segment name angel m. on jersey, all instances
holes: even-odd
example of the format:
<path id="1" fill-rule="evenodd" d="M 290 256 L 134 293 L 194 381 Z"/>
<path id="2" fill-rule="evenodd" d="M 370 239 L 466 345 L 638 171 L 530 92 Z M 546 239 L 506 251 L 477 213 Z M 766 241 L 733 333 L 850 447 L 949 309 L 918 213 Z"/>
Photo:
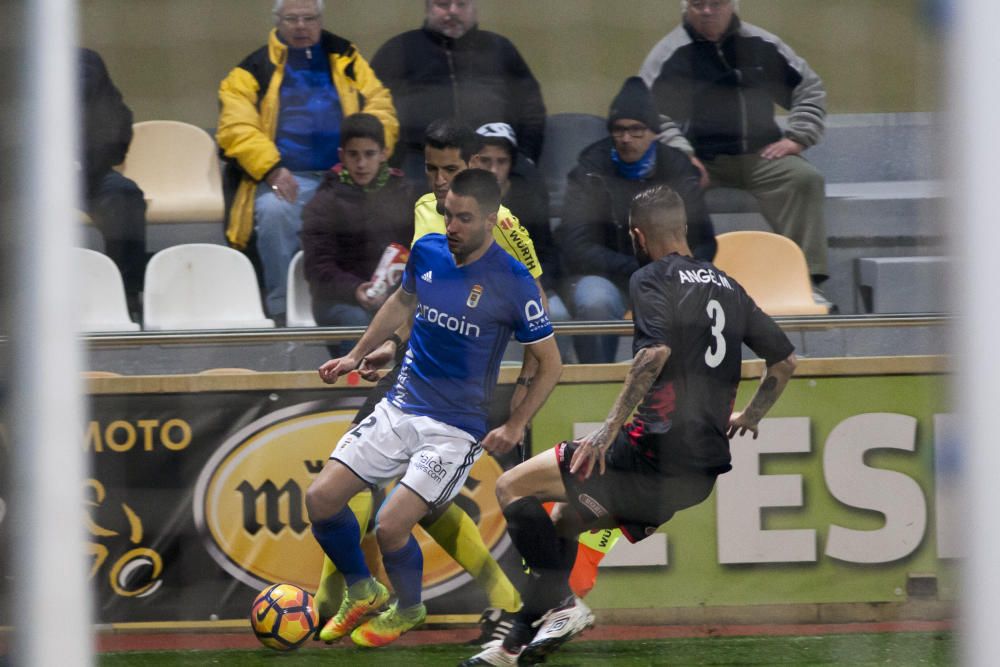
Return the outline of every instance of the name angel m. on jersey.
<path id="1" fill-rule="evenodd" d="M 726 276 L 717 274 L 715 271 L 705 268 L 694 270 L 690 269 L 686 270 L 679 270 L 678 274 L 681 284 L 692 283 L 706 284 L 710 283 L 724 287 L 731 290 L 734 289 L 732 285 Z"/>

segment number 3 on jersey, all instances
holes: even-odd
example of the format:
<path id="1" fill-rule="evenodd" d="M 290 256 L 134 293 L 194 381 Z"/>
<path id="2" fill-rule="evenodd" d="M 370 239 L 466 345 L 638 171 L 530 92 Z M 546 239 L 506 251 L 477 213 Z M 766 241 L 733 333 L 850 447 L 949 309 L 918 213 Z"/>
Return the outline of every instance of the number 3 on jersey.
<path id="1" fill-rule="evenodd" d="M 720 303 L 717 300 L 713 299 L 706 304 L 706 311 L 712 322 L 711 333 L 714 340 L 705 351 L 705 363 L 711 368 L 715 368 L 719 366 L 723 360 L 726 354 L 726 342 L 722 334 L 725 324 L 725 313 Z"/>

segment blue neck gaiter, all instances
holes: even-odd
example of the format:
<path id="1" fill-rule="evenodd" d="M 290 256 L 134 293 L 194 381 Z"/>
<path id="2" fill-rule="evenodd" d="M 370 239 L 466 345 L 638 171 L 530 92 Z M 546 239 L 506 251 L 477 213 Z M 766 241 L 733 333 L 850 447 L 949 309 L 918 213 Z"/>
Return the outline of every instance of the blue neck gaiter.
<path id="1" fill-rule="evenodd" d="M 631 163 L 623 162 L 616 148 L 612 147 L 611 152 L 611 158 L 614 165 L 619 174 L 624 178 L 631 180 L 638 180 L 651 176 L 656 167 L 656 142 L 654 141 L 650 146 L 642 157 L 638 161 Z"/>

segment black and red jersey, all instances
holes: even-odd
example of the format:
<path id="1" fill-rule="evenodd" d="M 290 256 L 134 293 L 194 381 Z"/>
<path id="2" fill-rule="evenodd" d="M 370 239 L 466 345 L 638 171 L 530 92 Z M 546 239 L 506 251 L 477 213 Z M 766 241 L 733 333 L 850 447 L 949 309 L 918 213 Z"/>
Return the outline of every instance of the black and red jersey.
<path id="1" fill-rule="evenodd" d="M 731 469 L 727 429 L 740 377 L 743 343 L 770 365 L 786 358 L 795 350 L 789 339 L 734 279 L 707 262 L 673 253 L 637 270 L 630 279 L 630 293 L 634 316 L 633 353 L 651 345 L 664 344 L 672 351 L 661 373 L 643 399 L 631 423 L 625 427 L 633 442 L 659 468 L 682 466 L 721 472 Z"/>

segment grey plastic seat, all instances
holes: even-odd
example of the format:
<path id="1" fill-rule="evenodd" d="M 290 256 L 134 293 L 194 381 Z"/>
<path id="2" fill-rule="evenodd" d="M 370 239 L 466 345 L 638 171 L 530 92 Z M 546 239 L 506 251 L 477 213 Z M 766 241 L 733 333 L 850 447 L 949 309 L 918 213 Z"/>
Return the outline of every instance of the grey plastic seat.
<path id="1" fill-rule="evenodd" d="M 552 217 L 561 217 L 563 198 L 565 192 L 567 176 L 576 164 L 581 151 L 592 143 L 608 136 L 606 119 L 592 114 L 582 113 L 559 113 L 548 116 L 546 121 L 545 138 L 542 154 L 538 165 L 546 181 L 550 197 L 550 213 Z"/>

